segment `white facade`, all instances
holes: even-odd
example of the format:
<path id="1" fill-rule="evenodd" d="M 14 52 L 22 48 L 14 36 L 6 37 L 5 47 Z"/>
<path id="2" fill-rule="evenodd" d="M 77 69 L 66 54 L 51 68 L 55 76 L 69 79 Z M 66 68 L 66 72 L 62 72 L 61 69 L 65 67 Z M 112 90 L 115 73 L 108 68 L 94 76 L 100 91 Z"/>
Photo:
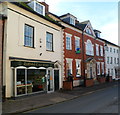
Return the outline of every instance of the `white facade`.
<path id="1" fill-rule="evenodd" d="M 52 71 L 59 69 L 59 88 L 62 88 L 63 72 L 64 67 L 63 66 L 63 35 L 63 31 L 61 27 L 34 14 L 15 5 L 7 2 L 3 2 L 5 3 L 0 4 L 1 9 L 5 9 L 1 13 L 6 14 L 7 18 L 5 25 L 4 52 L 4 65 L 3 70 L 4 68 L 3 77 L 3 85 L 6 86 L 6 97 L 10 97 L 15 95 L 16 97 L 16 90 L 17 90 L 15 85 L 17 84 L 21 84 L 21 82 L 16 82 L 16 71 L 18 68 L 25 69 L 25 77 L 26 75 L 27 69 L 39 69 L 32 65 L 28 68 L 23 66 L 17 67 L 11 67 L 11 62 L 14 61 L 27 62 L 25 63 L 34 64 L 31 62 L 38 63 L 47 63 L 48 65 L 48 62 L 52 63 L 58 68 L 52 68 L 39 67 L 40 70 L 45 69 L 46 69 L 46 75 L 50 72 L 47 70 L 51 70 L 53 73 L 49 75 L 52 76 L 53 82 L 53 88 L 54 86 L 54 72 Z M 34 47 L 25 47 L 24 40 L 24 34 L 25 28 L 24 30 L 25 24 L 27 24 L 33 27 L 34 27 L 34 43 L 33 41 Z M 47 51 L 46 48 L 46 34 L 47 32 L 52 33 L 53 37 L 53 51 Z M 27 79 L 26 77 L 24 78 Z M 48 86 L 48 81 L 47 84 Z M 54 92 L 54 87 L 53 90 Z"/>
<path id="2" fill-rule="evenodd" d="M 107 46 L 105 46 L 105 55 L 106 69 L 106 73 L 108 76 L 108 73 L 111 77 L 112 75 L 112 79 L 117 79 L 118 74 L 117 70 L 118 72 L 118 68 L 120 61 L 119 54 L 120 52 L 119 47 L 115 46 L 116 45 L 107 44 Z"/>

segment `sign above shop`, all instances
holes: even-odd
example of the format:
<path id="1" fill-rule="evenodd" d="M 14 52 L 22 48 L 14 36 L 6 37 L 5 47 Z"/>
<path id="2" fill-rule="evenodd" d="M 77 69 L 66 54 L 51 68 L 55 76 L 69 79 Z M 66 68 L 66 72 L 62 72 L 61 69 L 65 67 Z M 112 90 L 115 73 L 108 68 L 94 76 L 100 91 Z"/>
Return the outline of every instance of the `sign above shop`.
<path id="1" fill-rule="evenodd" d="M 18 61 L 11 61 L 11 67 L 17 67 L 21 66 L 30 67 L 39 67 L 37 68 L 42 67 L 48 68 L 49 67 L 54 67 L 54 64 L 52 63 L 48 63 L 42 62 L 44 63 L 40 62 L 42 63 L 38 62 L 32 62 Z"/>

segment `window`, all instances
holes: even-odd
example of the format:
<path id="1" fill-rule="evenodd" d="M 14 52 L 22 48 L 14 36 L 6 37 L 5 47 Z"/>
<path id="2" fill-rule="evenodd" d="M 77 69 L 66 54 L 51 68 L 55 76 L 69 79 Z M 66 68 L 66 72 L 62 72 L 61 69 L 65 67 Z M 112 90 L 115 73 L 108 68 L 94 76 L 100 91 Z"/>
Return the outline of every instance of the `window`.
<path id="1" fill-rule="evenodd" d="M 66 71 L 67 77 L 72 74 L 72 61 L 73 59 L 66 58 Z"/>
<path id="2" fill-rule="evenodd" d="M 117 54 L 119 52 L 117 48 Z"/>
<path id="3" fill-rule="evenodd" d="M 107 57 L 107 64 L 109 64 L 109 57 Z"/>
<path id="4" fill-rule="evenodd" d="M 112 64 L 112 60 L 113 61 L 111 56 L 111 60 L 110 64 Z"/>
<path id="5" fill-rule="evenodd" d="M 70 17 L 70 24 L 75 25 L 75 19 L 74 19 Z"/>
<path id="6" fill-rule="evenodd" d="M 114 52 L 115 54 L 115 50 L 114 48 Z"/>
<path id="7" fill-rule="evenodd" d="M 80 77 L 81 75 L 81 60 L 76 59 L 76 77 Z"/>
<path id="8" fill-rule="evenodd" d="M 94 55 L 93 45 L 92 44 L 90 40 L 87 40 L 86 47 L 86 54 L 89 55 Z"/>
<path id="9" fill-rule="evenodd" d="M 96 44 L 96 55 L 99 56 L 99 46 L 100 45 Z"/>
<path id="10" fill-rule="evenodd" d="M 33 27 L 26 24 L 25 23 L 24 34 L 24 45 L 30 47 L 34 47 L 34 28 Z"/>
<path id="11" fill-rule="evenodd" d="M 114 58 L 114 64 L 116 64 L 116 58 Z"/>
<path id="12" fill-rule="evenodd" d="M 67 35 L 66 40 L 66 49 L 71 50 L 72 49 L 71 46 L 71 37 L 68 37 Z"/>
<path id="13" fill-rule="evenodd" d="M 112 52 L 112 48 L 110 48 L 110 52 Z"/>
<path id="14" fill-rule="evenodd" d="M 43 14 L 43 6 L 37 3 L 36 4 L 36 12 L 40 13 L 38 14 Z"/>
<path id="15" fill-rule="evenodd" d="M 53 51 L 53 34 L 52 33 L 48 33 L 47 31 L 46 36 L 46 50 L 51 51 Z"/>
<path id="16" fill-rule="evenodd" d="M 104 62 L 101 63 L 102 70 L 102 74 L 104 74 Z"/>
<path id="17" fill-rule="evenodd" d="M 113 76 L 113 69 L 111 69 L 111 76 Z"/>
<path id="18" fill-rule="evenodd" d="M 119 64 L 119 58 L 117 58 L 117 64 Z"/>
<path id="19" fill-rule="evenodd" d="M 87 32 L 85 33 L 92 34 L 90 28 L 87 28 L 86 31 Z"/>
<path id="20" fill-rule="evenodd" d="M 103 46 L 100 46 L 100 55 L 103 56 Z"/>
<path id="21" fill-rule="evenodd" d="M 100 75 L 100 62 L 97 62 L 97 75 Z"/>
<path id="22" fill-rule="evenodd" d="M 75 37 L 75 51 L 78 51 L 80 54 L 80 38 L 79 37 Z"/>

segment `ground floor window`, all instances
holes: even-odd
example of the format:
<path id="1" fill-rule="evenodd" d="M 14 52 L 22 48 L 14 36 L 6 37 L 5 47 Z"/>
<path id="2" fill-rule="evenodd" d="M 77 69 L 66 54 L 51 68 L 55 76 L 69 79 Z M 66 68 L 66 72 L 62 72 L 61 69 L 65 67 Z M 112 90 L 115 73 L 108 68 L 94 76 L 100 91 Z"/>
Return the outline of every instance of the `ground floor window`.
<path id="1" fill-rule="evenodd" d="M 16 85 L 17 89 L 16 93 L 17 91 L 17 95 L 28 94 L 34 92 L 42 91 L 46 91 L 46 86 L 47 88 L 46 81 L 46 76 L 45 78 L 46 73 L 46 69 L 40 69 L 42 70 L 38 69 L 17 69 L 16 73 L 17 72 L 16 78 L 17 82 Z"/>
<path id="2" fill-rule="evenodd" d="M 76 77 L 81 77 L 81 60 L 77 59 L 76 60 Z"/>

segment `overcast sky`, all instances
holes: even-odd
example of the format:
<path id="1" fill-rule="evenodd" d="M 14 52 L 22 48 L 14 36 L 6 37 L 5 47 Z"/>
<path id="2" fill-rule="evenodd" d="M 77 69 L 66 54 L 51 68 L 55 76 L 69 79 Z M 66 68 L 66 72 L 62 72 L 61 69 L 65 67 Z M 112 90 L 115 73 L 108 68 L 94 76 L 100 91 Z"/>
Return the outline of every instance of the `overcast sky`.
<path id="1" fill-rule="evenodd" d="M 100 30 L 102 32 L 101 35 L 102 38 L 107 40 L 116 44 L 118 44 L 118 0 L 46 0 L 45 1 L 48 5 L 49 3 L 49 8 L 50 12 L 51 12 L 59 16 L 64 14 L 66 13 L 70 13 L 77 17 L 77 19 L 81 22 L 83 21 L 90 20 L 91 23 L 93 28 L 96 29 Z M 40 0 L 40 1 L 44 1 L 44 0 Z"/>

